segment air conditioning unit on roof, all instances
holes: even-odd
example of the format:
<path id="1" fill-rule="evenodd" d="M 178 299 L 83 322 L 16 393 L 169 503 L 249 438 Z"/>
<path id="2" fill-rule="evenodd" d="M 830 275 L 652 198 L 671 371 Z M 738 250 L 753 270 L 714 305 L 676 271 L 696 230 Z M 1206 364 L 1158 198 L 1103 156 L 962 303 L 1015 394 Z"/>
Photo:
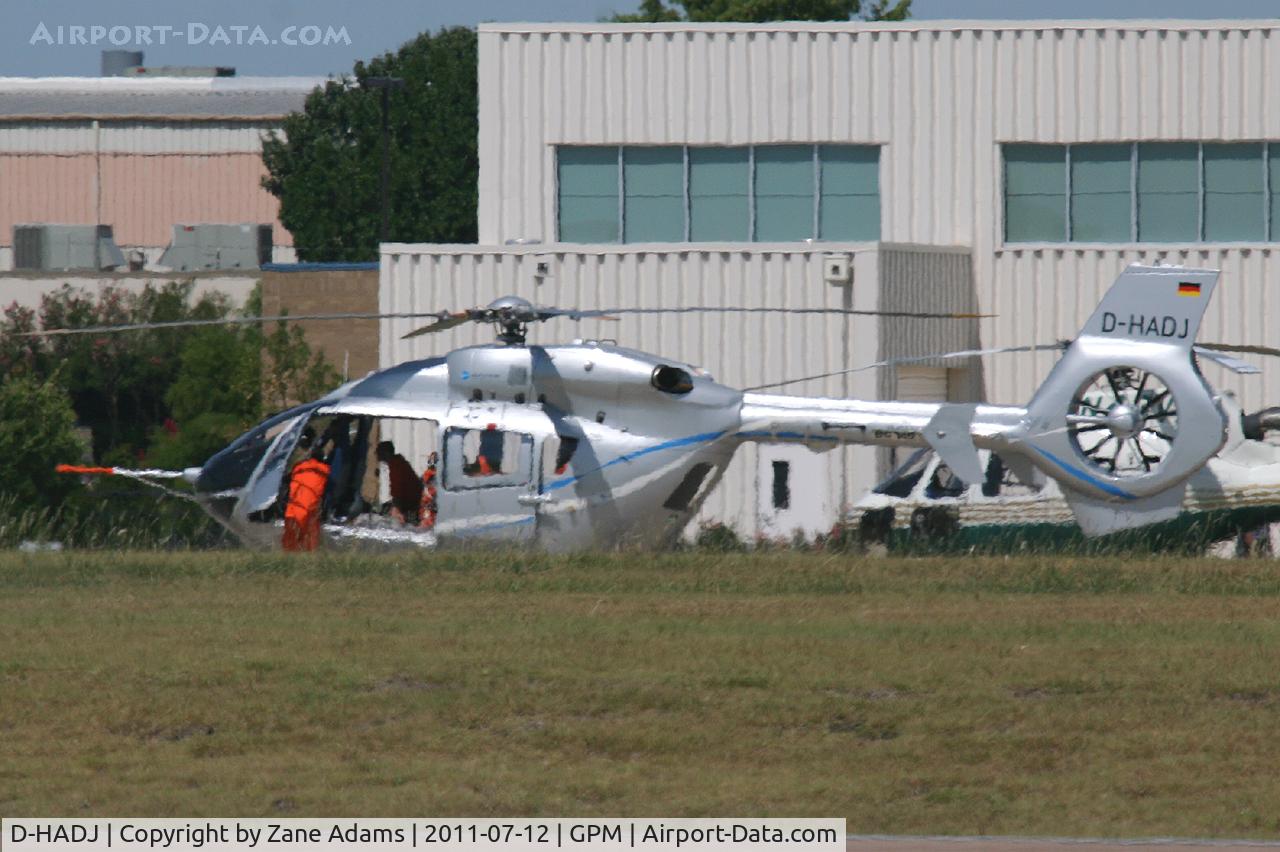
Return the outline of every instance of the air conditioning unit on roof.
<path id="1" fill-rule="evenodd" d="M 107 270 L 125 265 L 123 254 L 114 241 L 111 225 L 19 224 L 13 226 L 14 270 L 40 271 Z"/>
<path id="2" fill-rule="evenodd" d="M 272 251 L 272 226 L 268 224 L 247 223 L 243 224 L 174 224 L 171 242 L 159 260 L 160 265 L 178 271 L 257 269 L 263 264 L 270 262 Z"/>

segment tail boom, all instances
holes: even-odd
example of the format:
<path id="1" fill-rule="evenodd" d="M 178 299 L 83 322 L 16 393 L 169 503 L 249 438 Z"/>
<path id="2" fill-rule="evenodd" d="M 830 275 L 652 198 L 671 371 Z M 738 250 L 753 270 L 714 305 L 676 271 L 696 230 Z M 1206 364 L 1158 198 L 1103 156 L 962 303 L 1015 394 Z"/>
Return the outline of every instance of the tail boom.
<path id="1" fill-rule="evenodd" d="M 866 445 L 923 447 L 932 445 L 928 431 L 939 415 L 961 409 L 971 409 L 969 433 L 975 445 L 984 448 L 999 449 L 1009 446 L 1006 436 L 1016 433 L 1026 413 L 1022 407 L 983 405 L 963 405 L 950 403 L 880 402 L 753 393 L 744 393 L 738 438 L 759 441 L 794 441 L 809 444 L 819 449 L 842 443 Z"/>

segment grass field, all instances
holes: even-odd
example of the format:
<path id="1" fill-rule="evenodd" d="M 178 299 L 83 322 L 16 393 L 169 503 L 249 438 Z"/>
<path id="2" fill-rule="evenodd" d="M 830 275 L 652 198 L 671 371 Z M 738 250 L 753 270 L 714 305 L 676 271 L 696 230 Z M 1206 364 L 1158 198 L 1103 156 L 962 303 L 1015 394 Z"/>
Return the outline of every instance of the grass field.
<path id="1" fill-rule="evenodd" d="M 842 816 L 855 833 L 1248 836 L 1280 835 L 1280 562 L 1111 559 L 877 559 L 804 553 L 616 555 L 559 558 L 504 554 L 298 559 L 246 554 L 0 555 L 0 816 L 448 816 Z"/>

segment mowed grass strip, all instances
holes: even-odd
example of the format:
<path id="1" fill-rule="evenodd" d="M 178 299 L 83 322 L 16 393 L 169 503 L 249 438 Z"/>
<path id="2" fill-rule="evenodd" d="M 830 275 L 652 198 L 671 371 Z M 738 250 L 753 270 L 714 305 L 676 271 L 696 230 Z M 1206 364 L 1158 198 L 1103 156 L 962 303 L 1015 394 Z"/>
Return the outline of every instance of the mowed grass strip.
<path id="1" fill-rule="evenodd" d="M 843 816 L 855 833 L 1258 837 L 1280 835 L 1280 567 L 1269 561 L 1222 562 L 1163 559 L 874 559 L 806 553 L 547 556 L 496 553 L 294 558 L 243 554 L 67 554 L 0 556 L 0 816 L 446 816 Z"/>

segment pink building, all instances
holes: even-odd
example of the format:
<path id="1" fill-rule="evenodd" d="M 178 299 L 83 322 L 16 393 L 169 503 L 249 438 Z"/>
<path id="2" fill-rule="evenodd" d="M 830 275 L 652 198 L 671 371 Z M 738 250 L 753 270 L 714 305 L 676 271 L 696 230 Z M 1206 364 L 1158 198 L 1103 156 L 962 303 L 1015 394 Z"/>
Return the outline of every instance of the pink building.
<path id="1" fill-rule="evenodd" d="M 278 201 L 262 188 L 261 140 L 266 131 L 278 128 L 285 114 L 302 109 L 306 95 L 325 80 L 307 77 L 106 77 L 98 78 L 0 78 L 0 269 L 13 269 L 13 227 L 26 224 L 109 225 L 126 258 L 137 248 L 151 268 L 172 239 L 174 225 L 272 223 L 273 261 L 294 261 L 290 235 L 278 222 Z"/>

